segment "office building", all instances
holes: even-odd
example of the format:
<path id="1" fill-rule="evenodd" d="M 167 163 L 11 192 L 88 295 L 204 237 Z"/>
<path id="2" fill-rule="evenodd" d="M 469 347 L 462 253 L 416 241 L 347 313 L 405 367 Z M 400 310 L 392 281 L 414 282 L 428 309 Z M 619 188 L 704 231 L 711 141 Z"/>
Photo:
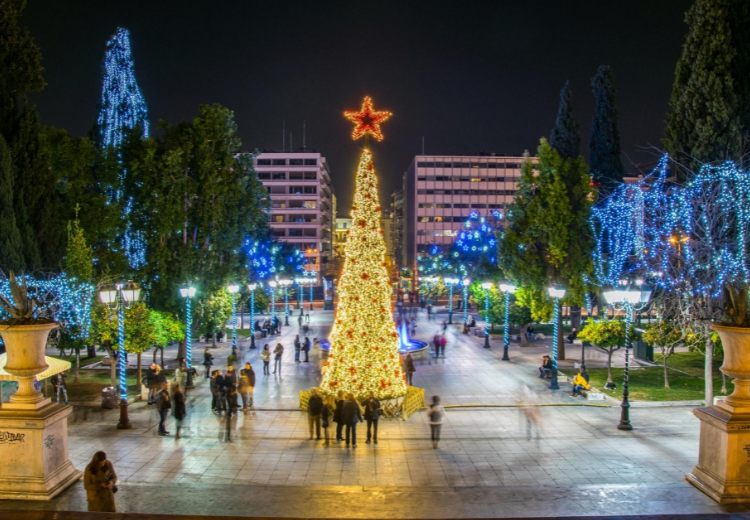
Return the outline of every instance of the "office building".
<path id="1" fill-rule="evenodd" d="M 270 225 L 273 236 L 278 240 L 294 244 L 303 252 L 307 259 L 306 270 L 321 275 L 329 275 L 332 250 L 333 205 L 329 167 L 325 157 L 317 152 L 264 152 L 254 156 L 254 166 L 259 179 L 268 191 L 271 199 Z"/>
<path id="2" fill-rule="evenodd" d="M 479 155 L 470 156 L 417 155 L 405 174 L 403 199 L 405 259 L 408 266 L 414 268 L 418 254 L 426 250 L 433 243 L 449 248 L 461 226 L 473 210 L 484 216 L 491 215 L 494 210 L 502 210 L 513 201 L 521 171 L 521 166 L 525 158 L 520 156 Z"/>

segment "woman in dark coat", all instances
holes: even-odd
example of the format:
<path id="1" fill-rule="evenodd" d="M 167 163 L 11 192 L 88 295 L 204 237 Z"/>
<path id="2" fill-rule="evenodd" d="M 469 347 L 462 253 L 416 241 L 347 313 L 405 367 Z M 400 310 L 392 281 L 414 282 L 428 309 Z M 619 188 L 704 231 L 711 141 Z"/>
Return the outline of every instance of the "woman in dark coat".
<path id="1" fill-rule="evenodd" d="M 103 451 L 97 451 L 90 462 L 85 469 L 84 476 L 84 487 L 86 491 L 88 507 L 88 511 L 93 512 L 115 512 L 114 492 L 116 488 L 117 477 L 112 466 L 111 462 L 107 460 L 106 455 Z"/>
<path id="2" fill-rule="evenodd" d="M 343 429 L 344 425 L 342 417 L 342 411 L 344 403 L 344 398 L 343 391 L 338 391 L 335 403 L 335 408 L 333 414 L 333 420 L 337 423 L 336 432 L 336 440 L 339 441 L 343 440 Z"/>

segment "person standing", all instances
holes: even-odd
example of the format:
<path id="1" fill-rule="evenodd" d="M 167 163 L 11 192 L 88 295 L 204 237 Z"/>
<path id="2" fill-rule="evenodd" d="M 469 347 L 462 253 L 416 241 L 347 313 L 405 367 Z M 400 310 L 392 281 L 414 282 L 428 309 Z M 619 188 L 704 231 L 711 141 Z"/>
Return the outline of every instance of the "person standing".
<path id="1" fill-rule="evenodd" d="M 440 357 L 445 358 L 445 348 L 447 344 L 447 339 L 444 333 L 440 337 L 440 343 L 439 341 L 440 349 Z"/>
<path id="2" fill-rule="evenodd" d="M 204 359 L 203 364 L 205 368 L 205 377 L 208 379 L 210 376 L 211 367 L 213 363 L 213 355 L 209 351 L 207 346 L 204 351 Z"/>
<path id="3" fill-rule="evenodd" d="M 336 430 L 336 441 L 343 441 L 343 435 L 342 435 L 344 423 L 343 424 L 342 413 L 344 401 L 344 396 L 343 391 L 338 391 L 337 396 L 335 403 L 335 407 L 333 415 L 333 420 L 337 423 Z"/>
<path id="4" fill-rule="evenodd" d="M 325 399 L 321 411 L 321 424 L 324 433 L 325 445 L 328 446 L 330 442 L 329 432 L 329 428 L 331 416 L 331 403 L 330 399 Z"/>
<path id="5" fill-rule="evenodd" d="M 298 326 L 301 330 L 303 323 L 303 316 L 301 312 L 300 315 L 298 317 Z"/>
<path id="6" fill-rule="evenodd" d="M 175 386 L 173 390 L 173 402 L 174 400 L 172 411 L 176 426 L 175 440 L 179 439 L 183 422 L 186 416 L 186 410 L 185 395 L 180 386 Z"/>
<path id="7" fill-rule="evenodd" d="M 179 367 L 175 369 L 173 379 L 173 383 L 184 391 L 186 390 L 187 373 L 187 369 L 185 365 L 184 361 L 180 361 Z"/>
<path id="8" fill-rule="evenodd" d="M 68 397 L 65 378 L 65 375 L 62 371 L 54 376 L 53 381 L 53 385 L 55 393 L 57 403 L 61 403 L 61 397 L 64 401 L 64 404 L 68 405 Z"/>
<path id="9" fill-rule="evenodd" d="M 353 394 L 349 393 L 346 400 L 344 401 L 342 409 L 342 419 L 346 428 L 345 433 L 345 442 L 347 448 L 351 444 L 352 448 L 356 448 L 356 427 L 357 423 L 362 422 L 362 415 L 359 405 L 355 399 Z"/>
<path id="10" fill-rule="evenodd" d="M 444 409 L 440 404 L 440 400 L 439 396 L 435 395 L 432 398 L 432 402 L 427 412 L 430 427 L 433 449 L 437 449 L 440 438 L 440 433 L 444 415 Z"/>
<path id="11" fill-rule="evenodd" d="M 276 374 L 278 369 L 279 376 L 281 374 L 282 357 L 284 349 L 283 345 L 278 342 L 274 350 L 274 369 L 273 373 Z"/>
<path id="12" fill-rule="evenodd" d="M 319 393 L 317 388 L 313 388 L 308 403 L 308 416 L 309 436 L 309 440 L 313 440 L 313 431 L 315 428 L 316 439 L 321 440 L 321 419 L 323 404 L 323 400 Z"/>
<path id="13" fill-rule="evenodd" d="M 416 371 L 413 359 L 410 352 L 405 358 L 404 365 L 405 365 L 404 370 L 406 374 L 407 378 L 407 384 L 412 387 L 413 383 L 413 375 Z"/>
<path id="14" fill-rule="evenodd" d="M 88 510 L 90 512 L 116 512 L 114 494 L 116 490 L 117 477 L 112 465 L 103 451 L 97 451 L 92 458 L 91 462 L 85 468 L 83 481 L 86 493 Z"/>
<path id="15" fill-rule="evenodd" d="M 296 335 L 294 341 L 294 361 L 297 363 L 301 362 L 300 361 L 300 354 L 302 346 L 299 335 Z"/>
<path id="16" fill-rule="evenodd" d="M 221 381 L 220 380 L 220 370 L 214 370 L 211 375 L 210 382 L 210 390 L 212 398 L 211 406 L 214 413 L 220 413 L 222 407 L 221 403 L 220 390 Z"/>
<path id="17" fill-rule="evenodd" d="M 367 433 L 366 444 L 369 444 L 373 440 L 374 444 L 378 444 L 377 433 L 378 435 L 378 424 L 381 411 L 381 405 L 378 399 L 371 393 L 365 404 L 365 410 L 364 417 L 367 423 Z"/>
<path id="18" fill-rule="evenodd" d="M 243 412 L 247 413 L 253 405 L 253 394 L 255 382 L 255 374 L 250 363 L 246 362 L 244 367 L 240 372 L 240 378 L 239 389 L 243 406 Z"/>
<path id="19" fill-rule="evenodd" d="M 271 354 L 269 347 L 269 344 L 265 344 L 262 350 L 261 354 L 261 358 L 263 362 L 263 375 L 270 375 L 270 367 L 269 369 Z"/>
<path id="20" fill-rule="evenodd" d="M 166 429 L 166 422 L 169 411 L 171 407 L 170 396 L 165 382 L 161 387 L 156 397 L 156 403 L 160 419 L 158 427 L 158 431 L 159 435 L 164 436 L 169 435 L 169 433 Z"/>
<path id="21" fill-rule="evenodd" d="M 224 385 L 225 389 L 224 392 L 228 410 L 236 411 L 238 407 L 238 394 L 237 390 L 238 386 L 238 376 L 233 365 L 228 365 L 224 378 Z"/>
<path id="22" fill-rule="evenodd" d="M 309 362 L 309 352 L 311 348 L 311 342 L 308 336 L 305 336 L 303 346 L 304 354 L 304 358 L 305 356 L 304 362 L 307 363 Z"/>
<path id="23" fill-rule="evenodd" d="M 434 356 L 435 358 L 439 357 L 440 345 L 440 334 L 436 332 L 436 333 L 433 338 Z"/>

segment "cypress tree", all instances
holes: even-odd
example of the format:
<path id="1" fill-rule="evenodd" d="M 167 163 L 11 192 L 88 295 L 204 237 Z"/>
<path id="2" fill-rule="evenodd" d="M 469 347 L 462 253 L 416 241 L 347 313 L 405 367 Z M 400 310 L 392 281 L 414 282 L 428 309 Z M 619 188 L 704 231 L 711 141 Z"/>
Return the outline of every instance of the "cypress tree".
<path id="1" fill-rule="evenodd" d="M 549 144 L 563 157 L 573 159 L 577 157 L 580 153 L 580 139 L 579 126 L 572 113 L 571 94 L 569 81 L 566 81 L 563 86 L 560 92 L 560 101 L 554 127 L 550 134 Z"/>
<path id="2" fill-rule="evenodd" d="M 620 143 L 615 102 L 615 92 L 611 69 L 608 65 L 600 65 L 591 82 L 595 105 L 593 121 L 591 131 L 589 165 L 594 181 L 599 187 L 599 192 L 605 194 L 623 180 L 624 171 L 621 159 Z"/>
<path id="3" fill-rule="evenodd" d="M 22 271 L 24 267 L 21 236 L 16 225 L 15 215 L 13 207 L 13 177 L 10 151 L 4 138 L 0 135 L 0 268 L 4 270 Z"/>
<path id="4" fill-rule="evenodd" d="M 740 33 L 738 39 L 733 36 L 733 25 L 739 30 L 747 25 L 748 10 L 741 0 L 697 0 L 685 15 L 689 30 L 683 45 L 682 54 L 677 64 L 667 118 L 664 145 L 670 155 L 684 168 L 678 168 L 676 172 L 679 179 L 684 180 L 702 164 L 732 159 L 741 160 L 743 146 L 742 129 L 742 115 L 750 113 L 750 109 L 741 106 L 741 101 L 747 101 L 748 81 L 746 77 L 747 48 L 737 49 L 735 43 L 744 44 L 748 36 Z M 732 20 L 733 11 L 740 17 L 737 21 Z"/>

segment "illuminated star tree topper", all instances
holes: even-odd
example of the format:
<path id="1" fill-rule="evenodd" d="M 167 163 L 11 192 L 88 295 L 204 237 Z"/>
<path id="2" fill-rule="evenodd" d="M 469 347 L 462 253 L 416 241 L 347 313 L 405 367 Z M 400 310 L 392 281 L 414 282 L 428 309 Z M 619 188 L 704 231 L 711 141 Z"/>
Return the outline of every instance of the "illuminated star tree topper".
<path id="1" fill-rule="evenodd" d="M 375 111 L 373 105 L 371 97 L 365 96 L 359 111 L 344 111 L 344 117 L 355 124 L 352 134 L 352 139 L 357 140 L 370 134 L 376 141 L 381 142 L 384 138 L 380 125 L 389 119 L 393 114 L 388 111 Z"/>

